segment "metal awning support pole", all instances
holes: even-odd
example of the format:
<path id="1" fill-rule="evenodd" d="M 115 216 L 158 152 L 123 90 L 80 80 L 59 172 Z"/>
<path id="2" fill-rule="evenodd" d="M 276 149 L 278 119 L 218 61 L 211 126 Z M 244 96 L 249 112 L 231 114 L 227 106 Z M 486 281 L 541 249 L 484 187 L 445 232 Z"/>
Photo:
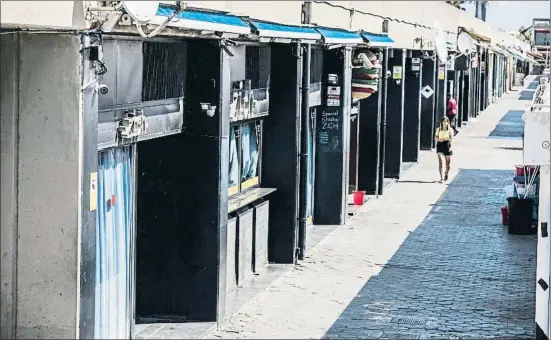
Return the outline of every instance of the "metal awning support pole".
<path id="1" fill-rule="evenodd" d="M 298 259 L 304 261 L 306 244 L 306 233 L 308 202 L 307 196 L 308 194 L 308 185 L 309 131 L 309 101 L 311 50 L 311 44 L 303 44 L 303 54 L 302 91 L 302 104 L 300 116 L 300 134 L 301 138 L 300 145 L 300 190 L 299 197 L 300 201 L 299 206 L 299 250 Z M 303 6 L 303 24 L 309 24 L 311 15 L 311 2 L 306 1 Z"/>

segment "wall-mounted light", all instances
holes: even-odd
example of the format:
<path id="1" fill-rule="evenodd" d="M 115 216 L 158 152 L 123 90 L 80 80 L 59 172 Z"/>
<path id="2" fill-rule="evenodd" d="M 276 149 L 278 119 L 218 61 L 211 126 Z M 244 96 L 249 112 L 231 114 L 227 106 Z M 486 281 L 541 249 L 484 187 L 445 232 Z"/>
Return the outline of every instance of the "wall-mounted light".
<path id="1" fill-rule="evenodd" d="M 412 55 L 412 50 L 407 50 L 407 58 L 412 58 L 413 54 Z"/>
<path id="2" fill-rule="evenodd" d="M 394 51 L 392 48 L 388 50 L 388 58 L 394 58 Z"/>
<path id="3" fill-rule="evenodd" d="M 209 117 L 213 117 L 216 111 L 216 106 L 212 105 L 211 105 L 208 103 L 200 103 L 202 111 Z"/>

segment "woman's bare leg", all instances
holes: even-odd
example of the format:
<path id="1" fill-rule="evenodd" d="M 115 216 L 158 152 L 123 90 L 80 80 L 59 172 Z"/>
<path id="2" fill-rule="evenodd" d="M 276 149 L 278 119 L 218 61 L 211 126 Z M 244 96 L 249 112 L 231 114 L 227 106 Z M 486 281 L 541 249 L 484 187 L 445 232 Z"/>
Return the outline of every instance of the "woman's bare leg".
<path id="1" fill-rule="evenodd" d="M 446 164 L 446 168 L 445 175 L 444 179 L 447 181 L 448 180 L 448 176 L 450 169 L 451 160 L 451 156 L 445 156 Z"/>
<path id="2" fill-rule="evenodd" d="M 440 181 L 441 183 L 443 179 L 443 168 L 442 155 L 441 153 L 437 153 L 439 167 Z"/>

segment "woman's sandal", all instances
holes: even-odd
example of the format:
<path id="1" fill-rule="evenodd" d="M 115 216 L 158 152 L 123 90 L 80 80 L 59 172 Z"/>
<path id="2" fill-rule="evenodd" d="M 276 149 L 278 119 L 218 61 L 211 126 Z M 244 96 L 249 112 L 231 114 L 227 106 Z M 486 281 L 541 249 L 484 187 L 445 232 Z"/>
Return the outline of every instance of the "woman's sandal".
<path id="1" fill-rule="evenodd" d="M 444 181 L 447 181 L 448 179 L 448 175 L 446 172 L 444 179 Z"/>

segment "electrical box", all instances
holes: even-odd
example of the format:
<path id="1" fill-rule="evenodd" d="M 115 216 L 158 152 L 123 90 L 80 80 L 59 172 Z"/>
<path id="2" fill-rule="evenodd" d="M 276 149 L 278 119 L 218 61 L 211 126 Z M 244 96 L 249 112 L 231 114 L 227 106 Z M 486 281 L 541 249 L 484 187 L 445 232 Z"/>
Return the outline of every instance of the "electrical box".
<path id="1" fill-rule="evenodd" d="M 468 56 L 464 55 L 460 55 L 462 56 L 458 56 L 455 60 L 455 70 L 460 71 L 464 71 L 468 70 L 469 66 L 469 60 Z"/>
<path id="2" fill-rule="evenodd" d="M 526 111 L 524 115 L 524 123 L 525 121 L 524 132 L 523 159 L 523 165 L 531 165 L 550 166 L 550 112 L 548 107 L 545 111 Z"/>

